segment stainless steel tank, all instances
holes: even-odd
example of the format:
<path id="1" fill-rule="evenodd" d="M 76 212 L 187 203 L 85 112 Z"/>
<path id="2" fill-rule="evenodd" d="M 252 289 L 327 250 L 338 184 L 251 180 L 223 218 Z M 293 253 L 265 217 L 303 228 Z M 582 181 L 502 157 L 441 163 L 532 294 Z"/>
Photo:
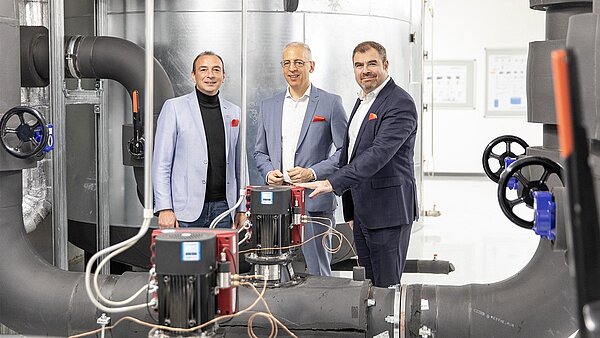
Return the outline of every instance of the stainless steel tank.
<path id="1" fill-rule="evenodd" d="M 399 85 L 411 92 L 420 111 L 421 103 L 420 82 L 422 51 L 420 40 L 421 1 L 373 0 L 300 0 L 297 12 L 285 12 L 283 1 L 269 0 L 249 0 L 248 5 L 247 101 L 248 123 L 248 164 L 252 184 L 261 184 L 263 180 L 257 173 L 252 157 L 259 104 L 261 100 L 283 90 L 286 86 L 279 63 L 283 46 L 292 41 L 304 41 L 311 47 L 316 67 L 311 79 L 316 86 L 341 95 L 346 112 L 350 114 L 359 90 L 353 75 L 351 53 L 356 44 L 365 40 L 376 40 L 386 47 L 390 64 L 390 74 Z M 175 95 L 182 95 L 194 90 L 190 76 L 193 58 L 201 51 L 211 50 L 221 55 L 225 63 L 226 79 L 220 94 L 236 104 L 241 105 L 242 17 L 241 0 L 198 1 L 194 0 L 155 0 L 155 55 L 167 72 L 173 84 Z M 93 113 L 83 107 L 70 107 L 70 119 L 79 126 L 68 130 L 69 167 L 68 178 L 69 194 L 74 193 L 68 200 L 68 215 L 70 220 L 96 223 L 96 196 Z M 132 169 L 122 165 L 121 124 L 131 122 L 129 100 L 120 84 L 109 82 L 105 89 L 109 99 L 108 110 L 110 114 L 110 225 L 136 225 L 141 223 L 142 207 L 137 197 Z M 125 38 L 144 47 L 144 0 L 107 0 L 109 35 Z M 94 11 L 93 1 L 67 0 L 65 4 L 66 35 L 93 34 Z M 415 153 L 415 170 L 420 185 L 421 143 L 419 139 Z M 416 42 L 410 42 L 411 33 L 416 33 Z"/>

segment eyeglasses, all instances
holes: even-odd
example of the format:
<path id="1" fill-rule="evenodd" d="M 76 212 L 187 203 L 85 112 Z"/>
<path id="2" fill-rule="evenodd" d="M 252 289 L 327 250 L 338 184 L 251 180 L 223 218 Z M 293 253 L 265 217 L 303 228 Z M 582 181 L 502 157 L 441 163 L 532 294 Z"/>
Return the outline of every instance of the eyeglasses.
<path id="1" fill-rule="evenodd" d="M 290 68 L 292 64 L 297 68 L 301 68 L 304 67 L 307 62 L 311 62 L 309 61 L 299 60 L 289 61 L 291 60 L 287 60 L 280 62 L 280 63 L 283 68 Z"/>

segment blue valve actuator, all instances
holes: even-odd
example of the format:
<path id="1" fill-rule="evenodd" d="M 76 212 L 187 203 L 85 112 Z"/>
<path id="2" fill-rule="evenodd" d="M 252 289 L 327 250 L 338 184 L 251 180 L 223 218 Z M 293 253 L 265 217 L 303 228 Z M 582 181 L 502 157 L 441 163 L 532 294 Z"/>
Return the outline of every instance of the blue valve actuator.
<path id="1" fill-rule="evenodd" d="M 510 177 L 508 183 L 507 182 L 507 186 L 510 190 L 514 190 L 518 189 L 518 180 L 514 177 Z M 511 164 L 517 160 L 516 158 L 506 157 L 504 160 L 505 164 L 505 168 L 508 168 L 510 164 Z"/>
<path id="2" fill-rule="evenodd" d="M 48 133 L 48 139 L 46 144 L 42 150 L 40 151 L 41 155 L 45 154 L 53 150 L 54 149 L 53 132 L 53 127 L 52 123 L 47 125 Z M 34 138 L 37 142 L 41 142 L 43 138 L 43 130 L 41 126 L 38 126 L 34 131 Z"/>
<path id="3" fill-rule="evenodd" d="M 534 203 L 534 222 L 533 231 L 538 235 L 545 239 L 556 240 L 556 223 L 555 219 L 556 215 L 556 204 L 553 200 L 553 196 L 551 192 L 547 191 L 533 191 Z"/>

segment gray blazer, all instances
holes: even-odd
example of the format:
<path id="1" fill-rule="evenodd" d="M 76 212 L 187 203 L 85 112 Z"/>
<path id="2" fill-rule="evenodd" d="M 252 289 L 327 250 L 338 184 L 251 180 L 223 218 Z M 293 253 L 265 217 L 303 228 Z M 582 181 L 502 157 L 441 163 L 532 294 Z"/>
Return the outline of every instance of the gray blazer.
<path id="1" fill-rule="evenodd" d="M 341 99 L 338 95 L 332 94 L 318 88 L 313 85 L 297 145 L 294 165 L 313 169 L 319 180 L 327 179 L 328 176 L 338 169 L 339 158 L 347 123 L 347 117 L 343 107 Z M 281 170 L 282 148 L 281 140 L 282 134 L 282 120 L 283 104 L 286 92 L 282 92 L 261 102 L 254 157 L 259 172 L 265 179 L 268 172 L 277 169 Z M 310 200 L 306 191 L 305 196 L 307 210 L 312 212 L 336 210 L 336 202 L 333 194 L 329 193 Z M 330 156 L 333 144 L 335 152 Z"/>
<path id="2" fill-rule="evenodd" d="M 195 89 L 189 94 L 167 100 L 164 104 L 158 119 L 155 139 L 152 172 L 154 195 L 154 212 L 168 209 L 173 209 L 178 220 L 192 222 L 199 218 L 202 211 L 205 197 L 208 166 L 208 152 L 205 131 Z M 228 204 L 230 208 L 235 204 L 239 190 L 240 175 L 239 156 L 241 151 L 238 138 L 239 130 L 240 108 L 228 101 L 219 97 L 225 134 L 226 182 L 226 195 Z M 244 202 L 241 207 L 237 210 L 243 210 Z"/>

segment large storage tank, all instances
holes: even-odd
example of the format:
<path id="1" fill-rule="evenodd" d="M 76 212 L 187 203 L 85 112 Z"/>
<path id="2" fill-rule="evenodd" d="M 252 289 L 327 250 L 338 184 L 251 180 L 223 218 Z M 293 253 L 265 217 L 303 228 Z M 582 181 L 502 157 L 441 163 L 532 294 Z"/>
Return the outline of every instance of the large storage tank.
<path id="1" fill-rule="evenodd" d="M 386 47 L 390 64 L 390 74 L 398 84 L 413 94 L 417 107 L 421 107 L 421 83 L 422 47 L 420 42 L 422 1 L 372 0 L 300 0 L 296 12 L 285 12 L 284 0 L 249 0 L 248 4 L 247 25 L 248 46 L 247 59 L 248 165 L 252 184 L 262 184 L 262 179 L 257 172 L 252 158 L 259 102 L 286 87 L 279 63 L 283 46 L 292 41 L 304 41 L 311 47 L 316 67 L 311 79 L 316 86 L 340 95 L 347 113 L 351 112 L 359 88 L 354 80 L 351 58 L 353 47 L 363 40 L 376 40 Z M 193 83 L 190 77 L 192 59 L 201 51 L 211 50 L 221 55 L 225 62 L 226 79 L 220 95 L 241 106 L 242 20 L 242 0 L 236 0 L 156 0 L 155 5 L 155 56 L 168 73 L 177 96 L 193 91 Z M 95 118 L 91 108 L 83 106 L 71 106 L 68 115 L 67 147 L 69 151 L 68 168 L 68 217 L 71 224 L 95 224 L 97 204 L 95 174 Z M 109 81 L 105 87 L 110 117 L 110 179 L 109 183 L 110 225 L 138 226 L 142 219 L 142 206 L 138 200 L 132 169 L 122 165 L 121 125 L 131 122 L 131 110 L 127 94 L 120 84 Z M 144 47 L 144 0 L 108 0 L 108 35 L 125 38 Z M 67 35 L 94 35 L 94 1 L 66 0 L 65 5 L 65 30 Z M 419 185 L 421 180 L 421 143 L 418 137 L 415 162 Z M 78 236 L 71 225 L 70 240 Z"/>

